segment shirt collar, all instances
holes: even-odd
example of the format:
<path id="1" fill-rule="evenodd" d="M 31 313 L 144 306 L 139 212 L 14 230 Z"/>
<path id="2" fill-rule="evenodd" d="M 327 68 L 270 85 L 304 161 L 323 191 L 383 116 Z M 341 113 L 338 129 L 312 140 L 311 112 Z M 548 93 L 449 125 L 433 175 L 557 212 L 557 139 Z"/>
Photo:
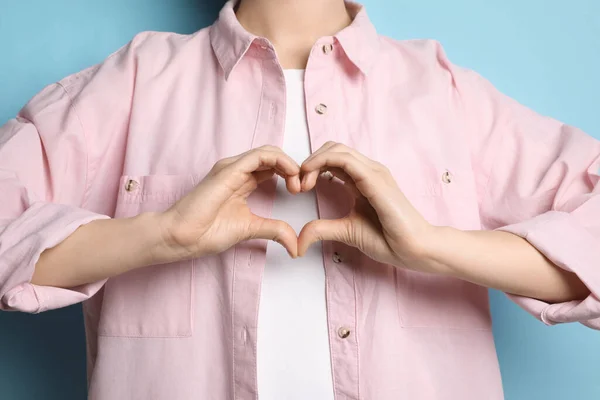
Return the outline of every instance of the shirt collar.
<path id="1" fill-rule="evenodd" d="M 243 57 L 255 40 L 265 43 L 266 39 L 255 36 L 244 29 L 238 21 L 234 11 L 236 0 L 231 0 L 221 9 L 218 20 L 210 27 L 210 39 L 213 50 L 227 79 L 235 67 Z M 354 20 L 350 25 L 338 33 L 334 37 L 340 44 L 348 58 L 360 71 L 366 74 L 373 62 L 378 51 L 379 43 L 379 37 L 375 28 L 369 18 L 364 7 L 358 3 L 346 2 L 347 7 Z"/>
<path id="2" fill-rule="evenodd" d="M 350 60 L 363 74 L 367 73 L 375 60 L 378 53 L 379 53 L 380 39 L 375 27 L 368 16 L 365 7 L 357 3 L 351 2 L 346 2 L 346 5 L 353 19 L 352 23 L 334 36 L 340 43 L 344 51 Z"/>

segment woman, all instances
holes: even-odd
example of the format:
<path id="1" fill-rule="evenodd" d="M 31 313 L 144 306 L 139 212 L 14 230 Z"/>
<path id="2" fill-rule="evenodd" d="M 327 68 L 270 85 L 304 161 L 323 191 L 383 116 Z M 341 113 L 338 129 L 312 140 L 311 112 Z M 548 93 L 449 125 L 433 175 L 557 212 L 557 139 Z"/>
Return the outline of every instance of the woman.
<path id="1" fill-rule="evenodd" d="M 100 64 L 48 86 L 0 130 L 0 183 L 4 201 L 0 207 L 0 307 L 34 313 L 84 301 L 89 364 L 89 396 L 93 399 L 326 399 L 502 399 L 502 391 L 491 329 L 486 286 L 502 290 L 546 324 L 576 321 L 600 329 L 600 272 L 596 267 L 600 236 L 600 199 L 597 194 L 600 143 L 576 129 L 539 116 L 499 93 L 475 73 L 450 64 L 439 44 L 431 41 L 395 41 L 378 35 L 361 6 L 339 0 L 242 0 L 240 4 L 227 3 L 214 26 L 188 36 L 145 32 Z"/>

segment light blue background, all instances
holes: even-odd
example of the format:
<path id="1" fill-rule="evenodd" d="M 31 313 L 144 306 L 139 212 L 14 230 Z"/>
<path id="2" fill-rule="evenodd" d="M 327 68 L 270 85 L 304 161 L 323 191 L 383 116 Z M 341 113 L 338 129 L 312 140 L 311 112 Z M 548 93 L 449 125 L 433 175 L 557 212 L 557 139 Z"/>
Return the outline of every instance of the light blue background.
<path id="1" fill-rule="evenodd" d="M 600 137 L 600 3 L 596 0 L 452 0 L 371 0 L 365 2 L 371 16 L 381 33 L 400 39 L 415 38 L 435 38 L 441 41 L 453 62 L 475 69 L 490 80 L 501 90 L 542 114 L 546 114 L 582 128 L 596 137 Z M 208 0 L 107 0 L 103 1 L 43 0 L 16 1 L 0 0 L 0 125 L 13 116 L 27 100 L 47 84 L 100 61 L 125 43 L 136 33 L 143 30 L 168 30 L 189 33 L 209 24 L 215 17 L 222 2 Z M 494 328 L 507 400 L 600 399 L 600 334 L 577 325 L 547 328 L 524 313 L 499 293 L 492 292 Z M 80 308 L 76 306 L 35 316 L 0 313 L 0 400 L 52 399 L 68 400 L 85 398 L 85 349 Z"/>

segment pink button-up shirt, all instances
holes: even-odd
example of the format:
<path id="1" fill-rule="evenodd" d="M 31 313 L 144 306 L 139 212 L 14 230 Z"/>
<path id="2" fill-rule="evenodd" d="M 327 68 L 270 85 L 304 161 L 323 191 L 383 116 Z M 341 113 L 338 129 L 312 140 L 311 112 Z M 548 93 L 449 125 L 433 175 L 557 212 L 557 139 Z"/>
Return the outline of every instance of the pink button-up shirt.
<path id="1" fill-rule="evenodd" d="M 3 309 L 35 313 L 83 301 L 88 349 L 89 394 L 91 399 L 255 399 L 257 395 L 256 360 L 257 313 L 266 242 L 242 243 L 220 255 L 136 270 L 112 279 L 71 289 L 37 286 L 29 283 L 40 253 L 62 241 L 78 227 L 98 218 L 122 218 L 166 209 L 199 182 L 217 160 L 266 144 L 282 145 L 286 107 L 284 76 L 271 43 L 249 33 L 241 27 L 229 2 L 214 25 L 191 35 L 145 32 L 102 63 L 45 88 L 0 130 L 0 304 Z M 526 297 L 513 299 L 547 324 L 575 321 L 600 329 L 600 204 L 598 174 L 600 143 L 577 129 L 538 115 L 498 92 L 476 73 L 451 65 L 439 44 L 430 40 L 397 41 L 378 35 L 361 6 L 347 3 L 354 16 L 353 24 L 336 35 L 319 39 L 312 49 L 305 76 L 306 109 L 312 150 L 329 140 L 340 141 L 387 165 L 407 197 L 431 223 L 467 230 L 502 229 L 523 236 L 557 265 L 576 273 L 593 292 L 586 300 L 552 305 Z M 491 327 L 487 289 L 456 279 L 409 271 L 374 262 L 356 250 L 332 241 L 323 243 L 331 358 L 336 399 L 501 399 L 503 395 Z M 333 181 L 325 180 L 316 187 L 320 217 L 333 218 L 345 214 L 349 202 Z M 252 211 L 268 217 L 273 203 L 274 185 L 266 185 L 249 198 Z"/>

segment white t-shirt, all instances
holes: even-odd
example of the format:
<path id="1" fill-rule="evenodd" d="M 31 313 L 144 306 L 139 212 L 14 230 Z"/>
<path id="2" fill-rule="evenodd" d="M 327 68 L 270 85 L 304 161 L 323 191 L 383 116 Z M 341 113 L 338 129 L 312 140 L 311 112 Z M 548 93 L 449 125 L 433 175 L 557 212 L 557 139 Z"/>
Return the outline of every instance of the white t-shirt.
<path id="1" fill-rule="evenodd" d="M 325 279 L 321 243 L 314 243 L 303 258 L 291 259 L 283 247 L 270 241 L 267 248 L 266 263 L 262 284 L 259 312 L 257 341 L 258 387 L 260 400 L 333 400 L 333 389 L 325 298 Z M 307 124 L 303 82 L 304 70 L 284 70 L 287 92 L 285 132 L 283 150 L 300 164 L 310 155 L 310 144 Z M 278 178 L 277 191 L 271 218 L 287 221 L 298 233 L 306 223 L 318 218 L 315 192 L 292 195 L 286 190 L 284 179 Z"/>

